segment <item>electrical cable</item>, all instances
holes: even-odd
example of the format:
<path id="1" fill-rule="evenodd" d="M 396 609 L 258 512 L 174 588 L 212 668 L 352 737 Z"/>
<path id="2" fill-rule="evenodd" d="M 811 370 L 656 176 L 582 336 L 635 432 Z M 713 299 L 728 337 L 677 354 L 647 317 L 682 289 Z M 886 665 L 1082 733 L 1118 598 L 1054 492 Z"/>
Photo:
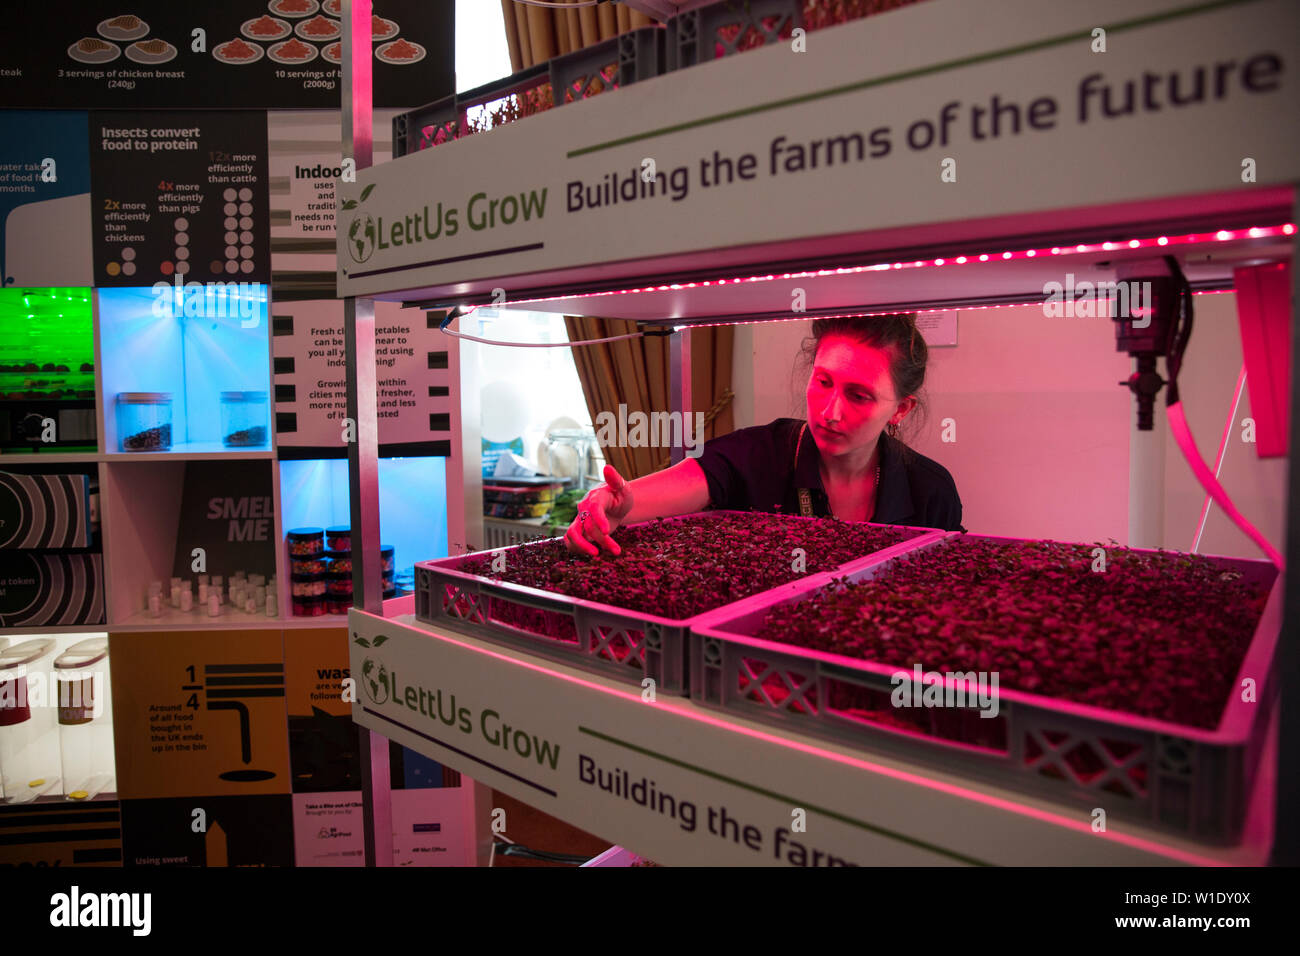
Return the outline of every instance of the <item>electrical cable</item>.
<path id="1" fill-rule="evenodd" d="M 1191 287 L 1173 257 L 1165 257 L 1179 288 L 1179 321 L 1175 328 L 1166 362 L 1169 378 L 1167 397 L 1167 415 L 1172 433 L 1189 466 L 1202 486 L 1223 509 L 1226 515 L 1253 541 L 1262 549 L 1279 571 L 1285 571 L 1285 561 L 1282 555 L 1238 509 L 1203 459 L 1192 436 L 1177 389 L 1177 378 L 1181 368 L 1183 354 L 1190 337 L 1192 321 Z"/>
<path id="2" fill-rule="evenodd" d="M 493 850 L 494 855 L 519 857 L 547 862 L 575 865 L 580 865 L 589 861 L 590 857 L 573 855 L 532 849 L 521 844 L 508 844 L 494 843 Z"/>

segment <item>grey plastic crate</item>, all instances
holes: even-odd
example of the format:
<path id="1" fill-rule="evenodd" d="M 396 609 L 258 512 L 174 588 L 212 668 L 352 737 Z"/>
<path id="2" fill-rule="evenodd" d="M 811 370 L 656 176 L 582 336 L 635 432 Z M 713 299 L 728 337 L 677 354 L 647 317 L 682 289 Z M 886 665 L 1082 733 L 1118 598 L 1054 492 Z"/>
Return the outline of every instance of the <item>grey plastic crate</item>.
<path id="1" fill-rule="evenodd" d="M 469 557 L 514 550 L 507 548 L 416 563 L 416 619 L 432 625 L 449 627 L 638 685 L 647 676 L 655 681 L 657 691 L 684 696 L 688 694 L 687 636 L 693 623 L 703 615 L 682 619 L 672 619 L 483 577 L 457 570 L 457 566 Z M 946 533 L 933 529 L 892 526 L 911 537 L 876 554 L 890 555 L 942 537 Z M 824 576 L 822 571 L 763 593 L 777 595 L 792 591 L 801 581 Z M 727 517 L 739 512 L 711 511 L 664 520 L 671 522 L 693 517 Z M 817 520 L 784 516 L 795 521 Z"/>
<path id="2" fill-rule="evenodd" d="M 583 99 L 608 89 L 615 89 L 658 76 L 667 71 L 666 29 L 650 26 L 640 28 L 534 66 L 473 90 L 447 97 L 436 102 L 393 116 L 393 157 L 397 158 L 466 135 L 469 110 L 536 88 L 549 86 L 553 108 Z"/>
<path id="3" fill-rule="evenodd" d="M 792 29 L 804 27 L 803 0 L 722 0 L 717 3 L 681 13 L 669 20 L 667 49 L 670 69 L 677 70 L 741 52 L 741 45 L 748 37 L 757 36 L 767 45 L 777 42 Z"/>
<path id="4" fill-rule="evenodd" d="M 986 718 L 969 708 L 892 708 L 889 702 L 897 667 L 755 638 L 770 607 L 805 600 L 840 576 L 854 582 L 887 574 L 893 563 L 963 536 L 955 533 L 922 543 L 902 554 L 874 556 L 845 567 L 849 573 L 801 583 L 792 594 L 758 596 L 703 615 L 691 628 L 691 698 L 697 703 L 793 731 L 871 750 L 883 751 L 1079 806 L 1082 815 L 1097 807 L 1120 819 L 1129 819 L 1213 844 L 1239 843 L 1249 800 L 1258 775 L 1269 719 L 1278 696 L 1275 656 L 1281 625 L 1283 578 L 1269 562 L 1209 555 L 1216 564 L 1272 589 L 1236 679 L 1255 678 L 1259 697 L 1253 704 L 1231 693 L 1218 728 L 1209 731 L 999 687 L 997 717 Z M 1020 539 L 967 535 L 978 540 L 1013 542 Z"/>

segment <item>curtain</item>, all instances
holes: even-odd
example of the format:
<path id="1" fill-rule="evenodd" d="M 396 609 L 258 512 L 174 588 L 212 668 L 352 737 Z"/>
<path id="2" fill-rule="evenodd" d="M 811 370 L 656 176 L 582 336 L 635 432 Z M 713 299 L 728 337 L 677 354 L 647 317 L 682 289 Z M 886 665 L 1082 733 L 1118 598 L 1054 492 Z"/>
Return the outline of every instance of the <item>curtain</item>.
<path id="1" fill-rule="evenodd" d="M 594 7 L 573 5 L 573 9 L 563 10 L 501 0 L 513 73 L 560 55 L 575 51 L 629 31 L 657 23 L 651 17 L 627 7 L 621 3 L 604 3 Z M 555 0 L 563 4 L 567 0 Z"/>
<path id="2" fill-rule="evenodd" d="M 571 348 L 594 428 L 600 433 L 599 413 L 606 412 L 618 420 L 620 403 L 627 406 L 627 414 L 672 411 L 668 337 L 648 336 L 638 338 Z M 692 377 L 692 407 L 689 425 L 692 442 L 701 440 L 695 430 L 696 412 L 704 412 L 704 440 L 730 432 L 734 426 L 731 379 L 734 327 L 723 325 L 691 329 Z M 631 480 L 667 468 L 670 461 L 670 450 L 660 447 L 628 448 L 602 444 L 603 457 L 626 479 Z M 625 334 L 637 331 L 636 323 L 628 320 L 565 316 L 565 326 L 571 342 Z"/>

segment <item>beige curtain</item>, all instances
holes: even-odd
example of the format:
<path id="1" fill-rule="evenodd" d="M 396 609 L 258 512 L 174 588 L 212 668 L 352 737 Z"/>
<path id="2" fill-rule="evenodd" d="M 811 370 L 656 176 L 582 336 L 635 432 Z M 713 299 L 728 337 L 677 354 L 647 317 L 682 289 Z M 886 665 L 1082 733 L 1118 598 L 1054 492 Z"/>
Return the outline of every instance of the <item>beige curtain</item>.
<path id="1" fill-rule="evenodd" d="M 655 24 L 653 19 L 620 3 L 605 3 L 595 7 L 572 4 L 574 9 L 564 10 L 519 3 L 514 0 L 501 0 L 513 73 L 560 55 L 578 50 L 637 28 Z M 563 4 L 567 0 L 555 0 Z"/>
<path id="2" fill-rule="evenodd" d="M 668 337 L 646 336 L 638 338 L 571 348 L 591 417 L 598 430 L 597 415 L 606 411 L 617 418 L 619 404 L 626 404 L 628 413 L 671 412 Z M 731 383 L 731 366 L 735 328 L 728 325 L 693 328 L 691 334 L 693 406 L 690 421 L 693 430 L 696 411 L 705 413 L 705 440 L 734 430 Z M 667 468 L 669 464 L 669 451 L 661 447 L 633 448 L 602 445 L 604 458 L 629 480 Z M 565 327 L 572 342 L 637 332 L 637 323 L 628 320 L 565 316 Z"/>

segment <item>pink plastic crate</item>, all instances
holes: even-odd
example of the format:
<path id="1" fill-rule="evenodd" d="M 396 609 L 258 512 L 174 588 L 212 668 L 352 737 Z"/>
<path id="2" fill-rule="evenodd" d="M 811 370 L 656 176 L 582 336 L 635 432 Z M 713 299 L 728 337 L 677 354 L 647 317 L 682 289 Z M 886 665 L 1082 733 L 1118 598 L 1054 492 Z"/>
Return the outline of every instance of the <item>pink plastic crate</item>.
<path id="1" fill-rule="evenodd" d="M 1268 599 L 1233 685 L 1247 675 L 1257 678 L 1258 701 L 1248 702 L 1231 692 L 1217 727 L 1207 730 L 999 687 L 997 717 L 982 717 L 975 708 L 946 707 L 895 708 L 891 702 L 897 666 L 755 638 L 770 607 L 804 600 L 842 576 L 853 582 L 888 574 L 894 563 L 964 536 L 954 533 L 923 541 L 905 552 L 873 556 L 845 566 L 845 574 L 824 574 L 801 583 L 790 593 L 757 596 L 701 616 L 691 629 L 691 697 L 695 702 L 813 736 L 894 753 L 985 778 L 995 783 L 1078 804 L 1083 813 L 1100 806 L 1111 814 L 1214 843 L 1238 843 L 1278 687 L 1274 667 L 1282 613 L 1283 579 L 1270 562 L 1208 555 L 1216 565 L 1243 573 L 1243 580 L 1270 588 Z M 966 539 L 1018 543 L 1021 539 L 966 535 Z"/>
<path id="2" fill-rule="evenodd" d="M 461 555 L 416 564 L 416 618 L 424 623 L 446 626 L 639 685 L 646 676 L 655 681 L 657 691 L 685 696 L 688 692 L 687 632 L 702 615 L 679 620 L 483 577 L 458 570 L 458 565 L 472 555 Z M 941 539 L 946 532 L 903 526 L 890 526 L 912 537 L 876 554 L 886 555 L 913 548 L 920 542 Z M 688 518 L 733 516 L 744 512 L 711 511 L 664 520 L 679 521 Z M 792 592 L 802 578 L 764 593 L 776 595 Z M 477 557 L 503 550 L 508 554 L 514 547 L 476 552 Z M 784 515 L 795 522 L 816 520 Z"/>

